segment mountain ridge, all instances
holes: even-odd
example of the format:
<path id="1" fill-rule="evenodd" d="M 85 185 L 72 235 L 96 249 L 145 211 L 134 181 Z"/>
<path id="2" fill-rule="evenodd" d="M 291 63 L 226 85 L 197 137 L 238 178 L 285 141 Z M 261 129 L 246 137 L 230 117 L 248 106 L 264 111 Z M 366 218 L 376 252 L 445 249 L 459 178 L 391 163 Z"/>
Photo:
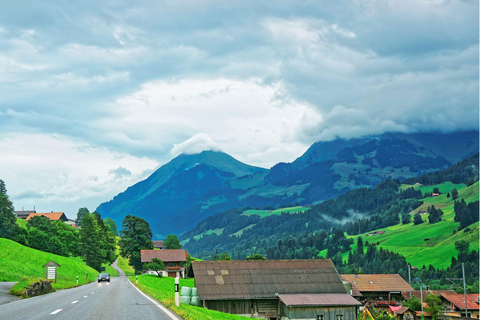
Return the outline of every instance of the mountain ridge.
<path id="1" fill-rule="evenodd" d="M 181 155 L 159 168 L 148 178 L 132 186 L 109 201 L 100 205 L 96 210 L 105 217 L 112 217 L 120 226 L 125 214 L 132 214 L 146 219 L 150 222 L 156 238 L 162 239 L 166 234 L 173 233 L 179 234 L 189 229 L 205 218 L 217 212 L 243 206 L 258 207 L 270 206 L 277 207 L 281 204 L 291 203 L 310 204 L 336 197 L 350 190 L 366 187 L 372 187 L 387 178 L 404 179 L 443 168 L 453 164 L 440 153 L 442 144 L 446 146 L 445 154 L 452 160 L 460 159 L 465 155 L 478 150 L 478 131 L 446 134 L 429 133 L 409 135 L 405 134 L 386 134 L 381 136 L 348 140 L 339 139 L 329 142 L 316 142 L 302 155 L 291 163 L 280 163 L 267 170 L 245 164 L 222 152 L 208 151 L 193 155 Z M 453 145 L 462 146 L 460 152 L 455 155 L 452 151 Z"/>

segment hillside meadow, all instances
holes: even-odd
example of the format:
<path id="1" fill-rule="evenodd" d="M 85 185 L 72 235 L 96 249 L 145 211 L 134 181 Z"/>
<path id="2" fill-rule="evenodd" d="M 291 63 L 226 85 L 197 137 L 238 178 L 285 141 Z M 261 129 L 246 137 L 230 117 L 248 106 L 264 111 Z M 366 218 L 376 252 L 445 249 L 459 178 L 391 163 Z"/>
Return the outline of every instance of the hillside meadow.
<path id="1" fill-rule="evenodd" d="M 80 257 L 66 257 L 44 252 L 34 249 L 26 247 L 8 239 L 0 238 L 0 269 L 0 281 L 19 281 L 19 283 L 12 288 L 12 292 L 18 294 L 35 279 L 45 278 L 45 269 L 41 267 L 52 260 L 61 265 L 57 269 L 57 283 L 53 283 L 53 289 L 63 289 L 77 286 L 76 281 L 76 276 L 79 276 L 79 285 L 85 284 L 96 280 L 99 273 L 85 264 Z"/>
<path id="2" fill-rule="evenodd" d="M 424 204 L 412 211 L 411 216 L 419 211 L 427 211 L 428 207 L 433 205 L 443 210 L 444 214 L 441 221 L 433 224 L 428 223 L 428 214 L 422 215 L 424 223 L 417 225 L 413 225 L 413 222 L 406 224 L 397 224 L 397 225 L 379 229 L 373 231 L 385 231 L 385 234 L 377 235 L 367 236 L 368 232 L 361 235 L 353 236 L 348 237 L 353 238 L 356 243 L 358 237 L 362 236 L 363 240 L 370 243 L 374 243 L 381 247 L 390 251 L 398 253 L 406 257 L 407 261 L 413 266 L 419 267 L 431 265 L 437 268 L 446 268 L 450 265 L 452 257 L 457 257 L 457 252 L 454 243 L 460 240 L 466 240 L 470 245 L 470 250 L 479 250 L 479 223 L 477 222 L 462 230 L 458 231 L 459 223 L 454 221 L 455 212 L 453 207 L 454 201 L 444 193 L 437 197 L 430 197 L 423 199 Z M 452 184 L 449 182 L 433 186 L 428 186 L 425 192 L 430 192 L 435 187 L 439 187 L 441 192 L 450 192 L 453 187 L 457 188 L 459 195 L 458 200 L 463 198 L 467 203 L 479 200 L 479 181 L 470 186 Z M 326 256 L 326 250 L 322 250 L 319 255 Z M 346 261 L 348 255 L 348 251 L 342 255 Z M 356 245 L 352 245 L 352 250 L 356 250 Z M 412 186 L 404 186 L 405 189 Z"/>

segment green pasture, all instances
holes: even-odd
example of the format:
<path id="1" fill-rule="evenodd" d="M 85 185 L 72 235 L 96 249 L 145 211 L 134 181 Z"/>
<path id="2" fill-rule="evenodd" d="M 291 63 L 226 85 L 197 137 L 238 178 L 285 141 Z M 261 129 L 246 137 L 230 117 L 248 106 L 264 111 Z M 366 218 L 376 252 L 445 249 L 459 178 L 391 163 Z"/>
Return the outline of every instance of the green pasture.
<path id="1" fill-rule="evenodd" d="M 374 243 L 385 249 L 401 254 L 406 257 L 407 261 L 413 265 L 418 267 L 427 266 L 431 264 L 435 267 L 440 268 L 445 268 L 449 266 L 452 258 L 457 256 L 454 243 L 459 240 L 464 240 L 470 243 L 470 250 L 479 250 L 479 223 L 477 222 L 469 226 L 470 231 L 466 232 L 463 230 L 458 231 L 459 223 L 454 221 L 454 211 L 453 206 L 454 202 L 451 197 L 447 198 L 445 193 L 437 197 L 431 197 L 423 199 L 424 204 L 411 212 L 413 214 L 419 211 L 427 211 L 428 207 L 432 205 L 443 210 L 444 214 L 441 221 L 433 224 L 428 223 L 428 214 L 422 215 L 422 219 L 426 222 L 418 225 L 413 225 L 413 222 L 405 225 L 400 224 L 372 231 L 371 232 L 382 230 L 386 233 L 381 235 L 366 236 L 367 233 L 361 235 L 364 242 Z M 463 199 L 467 202 L 477 201 L 479 198 L 479 186 L 478 182 L 468 187 L 463 185 L 448 183 L 437 185 L 442 193 L 441 185 L 448 192 L 455 187 L 459 192 L 459 199 Z M 326 256 L 326 249 L 318 255 Z M 346 261 L 348 256 L 348 252 L 342 255 Z M 351 236 L 355 241 L 358 236 Z M 431 185 L 427 188 L 434 188 Z"/>
<path id="2" fill-rule="evenodd" d="M 76 276 L 79 276 L 79 285 L 95 281 L 99 273 L 95 270 L 87 266 L 81 258 L 77 257 L 65 257 L 49 253 L 26 247 L 8 239 L 0 238 L 0 268 L 0 281 L 21 281 L 19 284 L 15 285 L 12 292 L 19 293 L 25 289 L 24 286 L 29 284 L 35 280 L 41 278 L 45 278 L 45 270 L 42 266 L 52 260 L 61 265 L 57 269 L 57 283 L 53 283 L 53 289 L 63 289 L 77 286 L 76 281 Z"/>
<path id="3" fill-rule="evenodd" d="M 166 277 L 160 278 L 154 275 L 140 275 L 138 279 L 140 283 L 136 284 L 135 277 L 130 277 L 131 282 L 143 291 L 160 302 L 186 320 L 236 320 L 247 319 L 247 318 L 239 316 L 206 309 L 205 308 L 182 304 L 178 307 L 175 306 L 174 299 L 174 278 Z M 194 279 L 180 279 L 180 289 L 185 286 L 190 287 L 194 287 Z"/>

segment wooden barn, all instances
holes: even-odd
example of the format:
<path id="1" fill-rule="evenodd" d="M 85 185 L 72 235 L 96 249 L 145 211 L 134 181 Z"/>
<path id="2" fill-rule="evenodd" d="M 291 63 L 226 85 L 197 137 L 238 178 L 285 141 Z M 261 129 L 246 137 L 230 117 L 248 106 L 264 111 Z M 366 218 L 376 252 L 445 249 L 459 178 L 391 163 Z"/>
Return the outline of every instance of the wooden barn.
<path id="1" fill-rule="evenodd" d="M 252 261 L 202 261 L 192 263 L 198 295 L 204 306 L 209 309 L 256 318 L 275 320 L 285 319 L 340 320 L 355 320 L 357 307 L 361 304 L 347 293 L 341 280 L 330 259 L 319 260 L 282 260 Z"/>

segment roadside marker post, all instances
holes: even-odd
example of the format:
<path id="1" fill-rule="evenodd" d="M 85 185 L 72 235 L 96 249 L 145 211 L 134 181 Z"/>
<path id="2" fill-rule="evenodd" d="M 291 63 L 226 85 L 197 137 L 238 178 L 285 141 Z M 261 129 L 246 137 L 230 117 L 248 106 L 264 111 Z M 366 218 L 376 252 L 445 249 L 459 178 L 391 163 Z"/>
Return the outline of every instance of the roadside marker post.
<path id="1" fill-rule="evenodd" d="M 78 284 L 78 274 L 76 277 L 76 284 Z"/>
<path id="2" fill-rule="evenodd" d="M 179 294 L 179 277 L 176 277 L 175 280 L 175 304 L 178 308 L 179 306 L 180 301 Z"/>
<path id="3" fill-rule="evenodd" d="M 136 282 L 138 285 L 138 275 L 136 275 Z"/>

